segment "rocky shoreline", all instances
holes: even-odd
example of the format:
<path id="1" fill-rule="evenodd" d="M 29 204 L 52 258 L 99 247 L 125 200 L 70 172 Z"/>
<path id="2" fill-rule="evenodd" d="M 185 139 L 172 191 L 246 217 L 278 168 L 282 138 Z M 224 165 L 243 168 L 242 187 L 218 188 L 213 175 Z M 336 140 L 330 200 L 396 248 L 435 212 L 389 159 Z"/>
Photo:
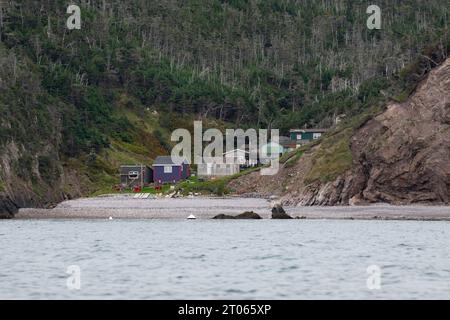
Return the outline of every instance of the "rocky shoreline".
<path id="1" fill-rule="evenodd" d="M 144 199 L 137 199 L 132 196 L 122 195 L 80 199 L 66 201 L 51 209 L 20 209 L 14 218 L 19 219 L 149 219 L 187 219 L 190 215 L 194 215 L 196 219 L 212 219 L 218 216 L 234 218 L 246 212 L 248 217 L 257 215 L 264 219 L 324 219 L 347 220 L 399 220 L 450 221 L 450 206 L 394 206 L 386 204 L 381 204 L 366 206 L 311 207 L 299 206 L 285 206 L 282 211 L 274 208 L 275 204 L 269 200 L 258 198 L 219 197 L 152 198 Z"/>

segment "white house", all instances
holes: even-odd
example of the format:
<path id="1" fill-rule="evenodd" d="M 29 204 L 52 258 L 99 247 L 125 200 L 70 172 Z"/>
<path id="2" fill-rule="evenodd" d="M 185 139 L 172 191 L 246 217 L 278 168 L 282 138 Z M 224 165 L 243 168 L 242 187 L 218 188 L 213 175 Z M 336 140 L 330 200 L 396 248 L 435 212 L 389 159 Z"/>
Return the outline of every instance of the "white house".
<path id="1" fill-rule="evenodd" d="M 197 175 L 201 177 L 207 177 L 228 176 L 233 175 L 239 173 L 242 167 L 252 167 L 257 165 L 258 163 L 257 159 L 250 159 L 250 152 L 240 149 L 236 149 L 223 153 L 223 157 L 218 159 L 214 158 L 204 159 L 204 163 L 197 165 Z"/>

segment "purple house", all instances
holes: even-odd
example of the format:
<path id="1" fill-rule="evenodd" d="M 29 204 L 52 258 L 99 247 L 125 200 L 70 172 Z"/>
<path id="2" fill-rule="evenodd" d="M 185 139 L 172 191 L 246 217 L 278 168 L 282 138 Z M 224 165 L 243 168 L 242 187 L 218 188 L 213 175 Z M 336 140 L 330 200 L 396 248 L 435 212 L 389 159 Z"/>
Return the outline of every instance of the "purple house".
<path id="1" fill-rule="evenodd" d="M 153 176 L 155 184 L 176 183 L 181 180 L 187 179 L 190 175 L 190 169 L 189 165 L 187 161 L 183 159 L 179 159 L 178 161 L 173 161 L 171 156 L 158 156 L 153 163 Z"/>

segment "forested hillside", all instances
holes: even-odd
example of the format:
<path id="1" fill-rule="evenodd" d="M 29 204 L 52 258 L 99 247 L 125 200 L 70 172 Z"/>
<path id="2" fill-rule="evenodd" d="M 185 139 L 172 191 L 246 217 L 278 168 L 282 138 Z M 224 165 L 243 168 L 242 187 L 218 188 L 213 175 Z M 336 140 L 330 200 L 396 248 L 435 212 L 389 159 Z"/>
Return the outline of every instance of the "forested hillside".
<path id="1" fill-rule="evenodd" d="M 0 19 L 0 147 L 1 153 L 0 190 L 11 196 L 22 190 L 28 191 L 20 203 L 41 203 L 97 191 L 116 180 L 115 167 L 123 161 L 142 161 L 168 151 L 168 134 L 176 127 L 190 127 L 194 118 L 207 119 L 217 125 L 246 127 L 250 126 L 279 128 L 284 132 L 293 127 L 331 126 L 336 115 L 345 114 L 349 117 L 385 98 L 404 99 L 410 94 L 409 82 L 420 76 L 410 72 L 403 79 L 400 71 L 430 47 L 447 46 L 450 2 L 439 0 L 366 1 L 336 0 L 309 1 L 269 0 L 211 0 L 121 1 L 91 0 L 75 1 L 82 9 L 82 30 L 68 30 L 66 26 L 68 1 L 57 0 L 37 1 L 2 1 Z M 369 4 L 378 4 L 382 10 L 382 30 L 368 30 L 366 10 Z M 397 78 L 400 87 L 393 89 L 390 81 Z"/>

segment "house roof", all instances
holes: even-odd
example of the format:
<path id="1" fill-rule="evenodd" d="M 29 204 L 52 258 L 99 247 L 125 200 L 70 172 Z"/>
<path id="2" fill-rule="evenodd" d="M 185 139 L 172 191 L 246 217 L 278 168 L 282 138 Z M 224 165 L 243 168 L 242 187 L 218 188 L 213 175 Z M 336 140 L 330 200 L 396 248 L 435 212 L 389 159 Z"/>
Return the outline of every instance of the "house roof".
<path id="1" fill-rule="evenodd" d="M 327 129 L 291 129 L 290 132 L 293 133 L 324 133 L 328 131 Z"/>
<path id="2" fill-rule="evenodd" d="M 239 152 L 248 153 L 250 152 L 242 149 L 235 149 L 228 151 L 222 154 L 224 155 L 231 154 L 229 153 Z"/>
<path id="3" fill-rule="evenodd" d="M 182 163 L 187 163 L 186 159 L 182 158 L 178 158 L 172 159 L 172 157 L 170 156 L 159 156 L 154 160 L 153 165 L 154 166 L 169 165 L 176 166 L 174 165 L 179 165 Z"/>
<path id="4" fill-rule="evenodd" d="M 137 165 L 122 165 L 119 167 L 124 168 L 142 168 L 140 167 L 145 168 L 151 168 L 147 165 L 135 164 Z"/>

